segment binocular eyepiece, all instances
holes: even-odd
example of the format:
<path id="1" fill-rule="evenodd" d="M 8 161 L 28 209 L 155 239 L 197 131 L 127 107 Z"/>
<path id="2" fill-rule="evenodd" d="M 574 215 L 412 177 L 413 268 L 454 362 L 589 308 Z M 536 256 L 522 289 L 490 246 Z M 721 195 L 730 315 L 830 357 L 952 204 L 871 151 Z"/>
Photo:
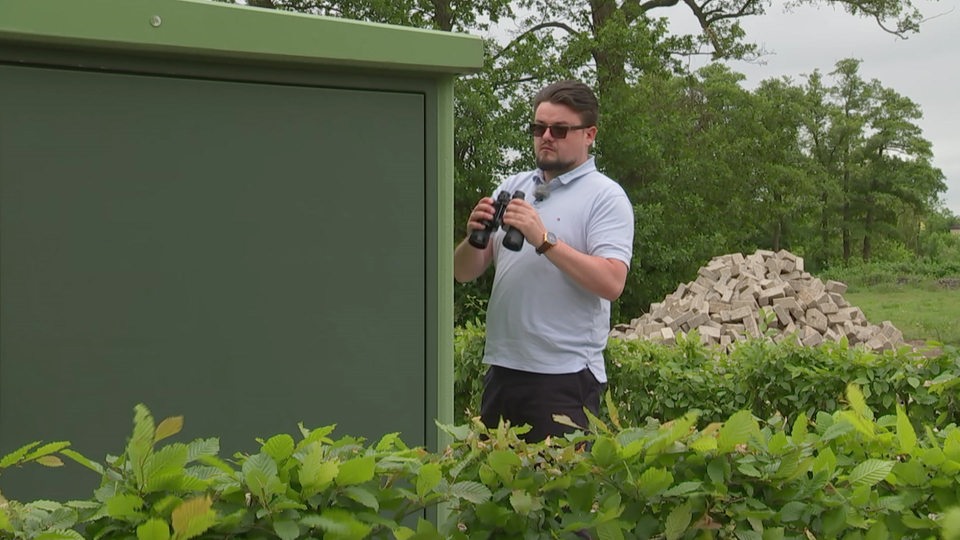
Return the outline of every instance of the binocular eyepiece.
<path id="1" fill-rule="evenodd" d="M 484 249 L 488 244 L 490 235 L 503 225 L 505 231 L 505 235 L 502 242 L 504 247 L 513 251 L 520 251 L 523 245 L 524 239 L 523 233 L 519 230 L 502 224 L 503 215 L 508 205 L 512 199 L 525 199 L 524 191 L 516 190 L 512 197 L 505 191 L 501 191 L 498 195 L 494 203 L 494 216 L 492 220 L 486 220 L 484 229 L 477 229 L 472 232 L 469 238 L 469 244 L 478 249 Z"/>

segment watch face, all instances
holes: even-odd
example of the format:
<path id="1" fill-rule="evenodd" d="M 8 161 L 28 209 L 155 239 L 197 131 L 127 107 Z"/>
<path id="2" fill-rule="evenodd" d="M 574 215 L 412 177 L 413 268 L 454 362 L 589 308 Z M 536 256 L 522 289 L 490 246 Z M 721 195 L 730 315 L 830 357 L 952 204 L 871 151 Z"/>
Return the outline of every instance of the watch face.
<path id="1" fill-rule="evenodd" d="M 548 232 L 547 235 L 547 241 L 552 244 L 556 244 L 558 240 L 557 239 L 556 235 L 552 232 Z"/>

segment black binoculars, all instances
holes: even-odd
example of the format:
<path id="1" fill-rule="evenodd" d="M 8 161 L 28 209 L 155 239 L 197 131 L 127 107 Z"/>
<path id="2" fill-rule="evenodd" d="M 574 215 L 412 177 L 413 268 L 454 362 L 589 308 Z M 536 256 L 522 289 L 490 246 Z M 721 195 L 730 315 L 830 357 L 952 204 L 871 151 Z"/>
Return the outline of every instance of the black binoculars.
<path id="1" fill-rule="evenodd" d="M 469 243 L 474 247 L 480 249 L 484 249 L 488 244 L 491 233 L 492 233 L 502 226 L 502 221 L 503 215 L 508 205 L 512 199 L 525 199 L 525 193 L 517 189 L 512 197 L 505 191 L 501 191 L 498 195 L 494 203 L 494 216 L 492 220 L 486 220 L 484 229 L 477 229 L 472 232 L 469 238 Z M 519 230 L 508 226 L 504 226 L 505 234 L 502 242 L 504 247 L 513 251 L 520 251 L 523 245 L 524 239 L 523 233 Z"/>

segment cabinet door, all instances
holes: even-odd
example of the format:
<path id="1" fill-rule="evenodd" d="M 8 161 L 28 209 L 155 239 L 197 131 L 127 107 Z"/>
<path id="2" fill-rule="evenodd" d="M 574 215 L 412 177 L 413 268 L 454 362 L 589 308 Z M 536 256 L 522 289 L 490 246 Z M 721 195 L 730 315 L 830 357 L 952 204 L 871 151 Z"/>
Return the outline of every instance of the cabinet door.
<path id="1" fill-rule="evenodd" d="M 178 440 L 220 436 L 221 455 L 258 451 L 254 438 L 297 432 L 298 421 L 311 428 L 337 423 L 337 433 L 373 437 L 398 430 L 409 445 L 426 443 L 426 214 L 424 95 L 416 93 L 268 84 L 0 65 L 0 444 L 0 454 L 34 440 L 70 440 L 76 450 L 96 460 L 121 452 L 132 427 L 133 405 L 144 402 L 156 419 L 183 414 L 186 427 Z M 57 471 L 35 467 L 3 473 L 3 495 L 15 499 L 89 497 L 99 480 L 91 472 L 71 464 Z"/>

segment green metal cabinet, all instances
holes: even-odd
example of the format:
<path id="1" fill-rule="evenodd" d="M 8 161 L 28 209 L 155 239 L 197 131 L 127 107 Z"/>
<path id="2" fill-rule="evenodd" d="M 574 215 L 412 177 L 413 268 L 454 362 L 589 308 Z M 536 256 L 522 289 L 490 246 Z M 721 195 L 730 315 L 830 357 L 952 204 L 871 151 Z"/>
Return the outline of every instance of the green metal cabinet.
<path id="1" fill-rule="evenodd" d="M 337 433 L 375 438 L 397 430 L 408 445 L 438 446 L 435 419 L 452 419 L 452 274 L 453 80 L 482 64 L 482 44 L 474 37 L 186 0 L 6 0 L 0 4 L 0 455 L 34 440 L 69 440 L 75 449 L 94 459 L 121 452 L 131 428 L 134 404 L 145 403 L 156 417 L 185 416 L 184 440 L 218 435 L 222 454 L 256 450 L 255 437 L 296 432 L 298 421 L 310 427 L 337 424 Z M 0 490 L 12 499 L 88 497 L 100 479 L 91 472 L 72 464 L 58 471 L 34 467 L 3 472 Z"/>

